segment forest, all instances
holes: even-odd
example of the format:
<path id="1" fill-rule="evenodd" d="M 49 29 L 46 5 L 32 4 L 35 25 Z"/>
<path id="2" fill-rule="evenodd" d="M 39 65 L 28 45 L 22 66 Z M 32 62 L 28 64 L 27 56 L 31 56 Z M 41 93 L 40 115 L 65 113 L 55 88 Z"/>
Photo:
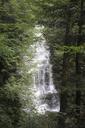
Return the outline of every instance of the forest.
<path id="1" fill-rule="evenodd" d="M 85 0 L 0 0 L 0 128 L 85 128 Z"/>

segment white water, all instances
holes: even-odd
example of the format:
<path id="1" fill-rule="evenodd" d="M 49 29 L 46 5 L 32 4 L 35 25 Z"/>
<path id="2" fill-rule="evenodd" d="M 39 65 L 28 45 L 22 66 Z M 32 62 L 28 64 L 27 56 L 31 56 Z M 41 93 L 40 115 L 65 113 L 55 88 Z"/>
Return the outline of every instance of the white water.
<path id="1" fill-rule="evenodd" d="M 58 93 L 53 83 L 52 72 L 52 65 L 50 63 L 50 55 L 49 48 L 46 44 L 46 41 L 42 34 L 42 33 L 38 30 L 42 28 L 38 27 L 36 27 L 37 32 L 36 33 L 36 37 L 40 37 L 41 39 L 34 45 L 31 46 L 35 49 L 35 54 L 33 59 L 32 61 L 32 65 L 36 65 L 30 69 L 29 73 L 32 73 L 33 79 L 33 93 L 34 97 L 33 102 L 35 107 L 37 111 L 37 112 L 41 113 L 45 113 L 46 111 L 55 112 L 59 112 L 60 108 L 59 99 Z"/>

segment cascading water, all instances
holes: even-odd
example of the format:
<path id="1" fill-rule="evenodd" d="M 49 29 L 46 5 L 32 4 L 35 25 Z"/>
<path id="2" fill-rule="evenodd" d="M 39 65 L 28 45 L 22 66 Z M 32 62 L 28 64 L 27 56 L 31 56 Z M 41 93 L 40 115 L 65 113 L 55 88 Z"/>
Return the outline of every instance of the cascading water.
<path id="1" fill-rule="evenodd" d="M 60 108 L 60 104 L 59 97 L 58 93 L 53 83 L 52 69 L 52 65 L 50 63 L 50 52 L 49 48 L 46 44 L 46 41 L 41 31 L 42 29 L 42 27 L 38 27 L 40 26 L 36 27 L 35 28 L 36 32 L 35 33 L 36 38 L 38 38 L 38 41 L 29 47 L 31 48 L 27 50 L 29 55 L 30 52 L 32 52 L 32 59 L 30 59 L 30 57 L 26 55 L 25 54 L 23 58 L 24 64 L 24 68 L 22 72 L 30 75 L 31 77 L 32 75 L 32 85 L 28 87 L 29 86 L 26 86 L 25 93 L 22 97 L 26 100 L 30 98 L 32 99 L 33 105 L 31 106 L 34 106 L 33 109 L 35 106 L 36 111 L 40 113 L 41 114 L 45 113 L 46 111 L 53 112 L 59 112 Z M 32 107 L 30 109 L 29 105 L 22 109 L 26 112 L 28 112 L 32 111 Z M 28 92 L 31 91 L 30 95 L 28 95 Z M 30 71 L 29 69 L 30 67 Z M 28 89 L 29 87 L 29 91 Z"/>
<path id="2" fill-rule="evenodd" d="M 55 87 L 53 83 L 52 72 L 52 65 L 50 63 L 50 55 L 49 48 L 46 44 L 46 41 L 42 34 L 42 33 L 38 32 L 40 33 L 36 33 L 36 37 L 41 37 L 40 41 L 39 41 L 33 46 L 31 46 L 35 48 L 35 53 L 34 57 L 32 61 L 32 64 L 35 64 L 35 67 L 30 70 L 29 72 L 32 72 L 33 79 L 34 83 L 33 84 L 33 88 L 34 100 L 33 100 L 36 110 L 40 113 L 45 113 L 47 111 L 54 112 L 58 112 L 60 108 L 59 102 L 59 98 L 57 90 L 56 91 Z M 36 27 L 36 29 L 39 29 L 39 27 Z"/>

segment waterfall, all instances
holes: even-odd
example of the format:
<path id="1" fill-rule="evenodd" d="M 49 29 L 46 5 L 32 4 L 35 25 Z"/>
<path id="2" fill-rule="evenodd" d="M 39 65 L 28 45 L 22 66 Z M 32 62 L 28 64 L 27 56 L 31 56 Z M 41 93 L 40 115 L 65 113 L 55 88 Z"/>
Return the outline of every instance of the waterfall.
<path id="1" fill-rule="evenodd" d="M 60 104 L 58 92 L 55 88 L 55 86 L 53 82 L 52 67 L 51 63 L 50 62 L 50 52 L 49 48 L 46 43 L 46 41 L 41 31 L 44 28 L 37 26 L 39 27 L 35 27 L 36 30 L 35 35 L 36 38 L 39 38 L 38 41 L 31 45 L 29 49 L 27 50 L 29 55 L 30 51 L 32 55 L 32 59 L 30 61 L 30 57 L 26 55 L 24 55 L 24 66 L 25 68 L 23 72 L 30 75 L 32 79 L 32 85 L 27 87 L 27 88 L 29 87 L 30 92 L 31 90 L 31 95 L 30 97 L 28 94 L 28 89 L 24 89 L 26 90 L 25 95 L 26 95 L 24 99 L 27 99 L 28 96 L 28 100 L 31 97 L 32 103 L 33 104 L 31 108 L 29 108 L 29 106 L 23 109 L 25 112 L 29 112 L 33 108 L 35 107 L 35 109 L 38 113 L 43 114 L 45 114 L 45 112 L 59 112 L 60 110 Z"/>
<path id="2" fill-rule="evenodd" d="M 53 112 L 59 112 L 60 106 L 59 102 L 59 98 L 57 90 L 56 90 L 54 85 L 53 82 L 52 69 L 52 65 L 50 63 L 50 53 L 49 48 L 46 44 L 46 41 L 41 32 L 37 30 L 41 29 L 38 27 L 36 27 L 36 29 L 38 32 L 36 33 L 36 37 L 40 37 L 42 38 L 33 45 L 31 46 L 35 48 L 35 52 L 34 57 L 32 61 L 32 64 L 36 64 L 35 65 L 32 69 L 30 69 L 29 73 L 32 73 L 33 79 L 33 88 L 34 92 L 33 90 L 34 100 L 33 100 L 36 110 L 40 113 L 45 113 L 46 111 Z"/>

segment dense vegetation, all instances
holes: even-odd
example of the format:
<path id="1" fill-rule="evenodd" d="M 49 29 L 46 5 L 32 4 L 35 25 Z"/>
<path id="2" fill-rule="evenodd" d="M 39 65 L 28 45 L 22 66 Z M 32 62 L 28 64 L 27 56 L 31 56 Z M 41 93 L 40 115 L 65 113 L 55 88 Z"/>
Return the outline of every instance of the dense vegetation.
<path id="1" fill-rule="evenodd" d="M 51 59 L 54 66 L 53 67 L 55 85 L 59 85 L 60 95 L 61 101 L 60 116 L 61 114 L 59 121 L 59 127 L 84 127 L 84 123 L 83 120 L 85 115 L 84 114 L 84 94 L 85 74 L 84 76 L 85 69 L 84 65 L 85 59 L 85 52 L 84 54 L 85 43 L 84 45 L 85 40 L 84 35 L 85 37 L 85 22 L 84 17 L 85 7 L 85 3 L 83 0 L 79 1 L 80 0 L 72 1 L 73 0 L 65 1 L 60 0 L 58 1 L 49 1 L 48 4 L 45 0 L 44 2 L 43 0 L 44 4 L 40 4 L 44 13 L 43 12 L 42 20 L 38 21 L 42 24 L 46 26 L 45 35 L 46 39 L 49 44 L 51 52 Z"/>
<path id="2" fill-rule="evenodd" d="M 30 127 L 37 128 L 57 128 L 84 128 L 85 126 L 84 117 L 85 119 L 85 1 L 83 0 L 38 0 L 32 1 L 34 0 L 0 0 L 0 127 L 3 128 L 32 128 Z M 31 102 L 25 104 L 21 97 L 20 92 L 24 89 L 26 84 L 30 85 L 31 81 L 30 76 L 25 75 L 25 69 L 23 69 L 24 73 L 20 73 L 19 70 L 22 69 L 23 62 L 22 59 L 24 54 L 25 54 L 32 44 L 36 42 L 36 39 L 34 35 L 34 29 L 35 25 L 44 25 L 43 34 L 46 40 L 47 44 L 50 48 L 51 56 L 50 56 L 53 67 L 53 75 L 54 83 L 59 92 L 60 98 L 60 112 L 55 114 L 51 113 L 47 113 L 47 115 L 39 115 L 33 112 L 34 113 L 27 114 L 22 111 L 24 105 L 30 106 Z M 32 56 L 32 51 L 29 50 L 27 53 L 30 59 Z"/>

